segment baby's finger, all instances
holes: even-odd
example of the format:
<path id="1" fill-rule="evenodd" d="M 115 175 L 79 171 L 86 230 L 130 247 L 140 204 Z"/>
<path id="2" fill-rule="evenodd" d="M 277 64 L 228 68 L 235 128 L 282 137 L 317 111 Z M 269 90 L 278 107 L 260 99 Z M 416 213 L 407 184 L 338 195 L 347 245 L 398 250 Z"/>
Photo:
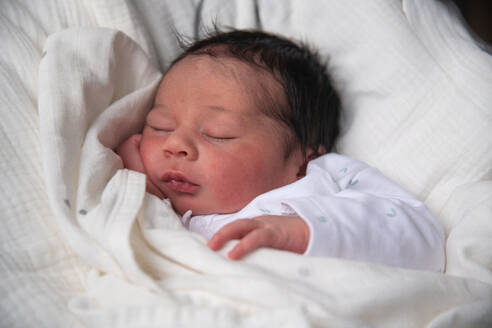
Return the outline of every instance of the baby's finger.
<path id="1" fill-rule="evenodd" d="M 131 142 L 138 146 L 139 148 L 140 143 L 142 139 L 142 134 L 135 134 L 130 137 Z"/>
<path id="2" fill-rule="evenodd" d="M 235 239 L 240 239 L 258 227 L 259 223 L 256 221 L 248 219 L 240 219 L 232 222 L 226 225 L 217 231 L 212 237 L 207 244 L 209 248 L 213 250 L 217 250 L 221 248 L 226 242 Z"/>
<path id="3" fill-rule="evenodd" d="M 135 148 L 135 146 L 138 150 L 142 137 L 142 134 L 134 134 L 131 136 L 126 140 L 122 143 L 133 148 Z"/>
<path id="4" fill-rule="evenodd" d="M 116 152 L 121 155 L 122 152 L 132 152 L 136 150 L 138 151 L 142 137 L 142 134 L 134 134 L 127 139 L 123 142 L 116 148 Z"/>
<path id="5" fill-rule="evenodd" d="M 141 135 L 134 135 L 128 139 L 116 149 L 118 155 L 119 155 L 123 162 L 124 167 L 138 172 L 145 173 L 145 169 L 139 152 L 139 148 L 141 137 Z"/>
<path id="6" fill-rule="evenodd" d="M 228 253 L 228 257 L 233 260 L 239 259 L 260 247 L 268 247 L 273 245 L 274 241 L 274 237 L 269 229 L 256 229 L 242 238 L 240 242 Z"/>

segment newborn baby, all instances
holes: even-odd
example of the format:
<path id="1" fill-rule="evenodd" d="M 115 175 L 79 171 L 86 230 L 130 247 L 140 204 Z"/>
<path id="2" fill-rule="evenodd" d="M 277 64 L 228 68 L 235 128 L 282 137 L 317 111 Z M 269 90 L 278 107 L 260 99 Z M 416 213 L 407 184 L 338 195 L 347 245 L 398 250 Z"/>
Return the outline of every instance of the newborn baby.
<path id="1" fill-rule="evenodd" d="M 376 170 L 356 160 L 331 152 L 339 132 L 339 99 L 331 84 L 326 68 L 312 50 L 284 38 L 258 31 L 233 31 L 226 33 L 218 33 L 196 42 L 174 61 L 160 83 L 152 109 L 148 114 L 143 132 L 132 136 L 116 149 L 126 168 L 147 174 L 147 191 L 162 199 L 168 198 L 177 213 L 191 217 L 186 223 L 188 228 L 209 238 L 208 246 L 215 251 L 232 238 L 241 240 L 227 255 L 232 259 L 238 259 L 259 247 L 269 247 L 309 255 L 333 256 L 420 269 L 442 270 L 444 266 L 444 234 L 439 224 L 424 205 Z"/>

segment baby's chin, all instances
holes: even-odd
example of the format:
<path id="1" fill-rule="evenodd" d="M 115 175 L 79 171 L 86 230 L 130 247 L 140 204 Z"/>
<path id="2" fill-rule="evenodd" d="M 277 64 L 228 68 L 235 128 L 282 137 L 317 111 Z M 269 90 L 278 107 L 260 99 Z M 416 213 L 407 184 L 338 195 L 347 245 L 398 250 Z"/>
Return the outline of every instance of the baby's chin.
<path id="1" fill-rule="evenodd" d="M 219 214 L 229 214 L 237 212 L 243 208 L 247 204 L 231 204 L 225 205 L 206 203 L 205 204 L 199 203 L 179 201 L 174 202 L 171 198 L 171 203 L 175 212 L 182 216 L 187 212 L 191 211 L 192 216 L 204 215 Z"/>

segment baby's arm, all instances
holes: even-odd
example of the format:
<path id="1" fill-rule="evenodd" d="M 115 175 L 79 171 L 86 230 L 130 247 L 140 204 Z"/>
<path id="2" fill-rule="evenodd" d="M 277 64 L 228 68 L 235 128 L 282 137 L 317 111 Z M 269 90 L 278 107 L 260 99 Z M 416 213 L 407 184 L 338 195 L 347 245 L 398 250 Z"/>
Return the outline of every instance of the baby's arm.
<path id="1" fill-rule="evenodd" d="M 117 147 L 116 152 L 121 158 L 123 162 L 125 168 L 136 171 L 141 173 L 146 174 L 146 170 L 142 161 L 139 149 L 142 136 L 141 134 L 134 134 Z M 146 191 L 160 198 L 161 199 L 166 198 L 165 194 L 159 189 L 155 185 L 147 176 L 146 183 Z"/>
<path id="2" fill-rule="evenodd" d="M 313 256 L 326 256 L 380 263 L 393 266 L 436 271 L 444 270 L 445 259 L 444 252 L 444 232 L 439 223 L 423 203 L 415 198 L 394 182 L 385 177 L 377 170 L 359 161 L 337 154 L 329 154 L 312 162 L 308 168 L 307 183 L 328 186 L 335 186 L 336 192 L 321 192 L 305 197 L 286 199 L 283 204 L 290 206 L 296 214 L 305 219 L 310 228 L 310 241 L 305 254 Z"/>
<path id="3" fill-rule="evenodd" d="M 240 239 L 239 243 L 228 253 L 228 258 L 236 260 L 260 247 L 268 247 L 302 254 L 306 250 L 309 240 L 309 229 L 306 223 L 300 217 L 292 216 L 261 216 L 253 219 L 242 219 L 231 222 L 220 229 L 208 242 L 208 246 L 213 250 L 218 250 L 228 241 L 235 239 Z"/>

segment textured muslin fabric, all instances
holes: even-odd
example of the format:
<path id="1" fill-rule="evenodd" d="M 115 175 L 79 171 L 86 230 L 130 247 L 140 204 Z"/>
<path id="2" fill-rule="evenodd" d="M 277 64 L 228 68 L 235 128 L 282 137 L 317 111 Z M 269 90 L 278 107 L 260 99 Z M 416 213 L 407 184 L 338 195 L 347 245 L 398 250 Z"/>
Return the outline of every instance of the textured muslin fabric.
<path id="1" fill-rule="evenodd" d="M 118 231 L 113 236 L 97 230 L 105 223 L 107 230 L 114 220 L 116 226 L 126 219 L 133 221 L 142 202 L 145 190 L 145 179 L 135 172 L 125 171 L 126 177 L 115 199 L 106 200 L 102 190 L 111 190 L 112 184 L 106 185 L 118 168 L 122 168 L 121 160 L 113 150 L 128 134 L 128 130 L 136 129 L 141 125 L 152 102 L 152 96 L 162 75 L 153 67 L 142 50 L 132 41 L 121 33 L 94 28 L 68 30 L 48 39 L 45 44 L 39 70 L 39 83 L 43 86 L 39 89 L 38 98 L 41 142 L 47 190 L 52 208 L 58 220 L 57 224 L 72 248 L 91 265 L 105 271 L 118 271 L 118 264 L 96 243 L 117 243 L 116 239 L 126 237 L 130 231 Z M 108 245 L 112 247 L 128 247 L 128 245 Z M 107 216 L 107 221 L 99 220 Z M 120 173 L 114 179 L 124 175 Z M 132 189 L 131 194 L 125 189 Z"/>

